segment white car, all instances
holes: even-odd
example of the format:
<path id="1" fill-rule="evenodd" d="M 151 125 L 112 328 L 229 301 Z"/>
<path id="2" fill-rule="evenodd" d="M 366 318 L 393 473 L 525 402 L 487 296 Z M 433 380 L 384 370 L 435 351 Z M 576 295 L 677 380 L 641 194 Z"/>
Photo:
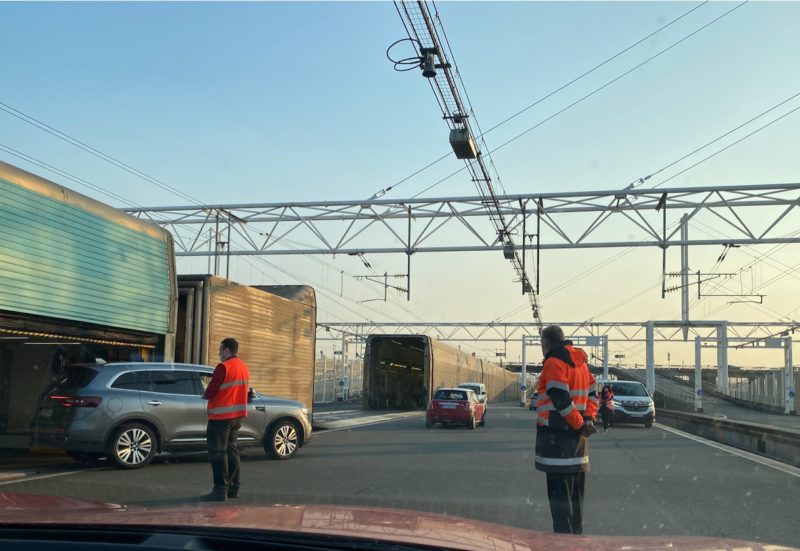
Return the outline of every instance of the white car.
<path id="1" fill-rule="evenodd" d="M 641 423 L 650 428 L 655 420 L 655 407 L 653 399 L 643 384 L 637 381 L 605 380 L 597 380 L 597 396 L 601 396 L 603 386 L 609 385 L 614 394 L 613 403 L 614 408 L 612 416 L 612 422 Z"/>
<path id="2" fill-rule="evenodd" d="M 475 393 L 477 397 L 479 402 L 488 406 L 488 397 L 486 389 L 486 385 L 482 383 L 466 382 L 458 385 L 459 388 L 465 388 L 471 390 Z"/>

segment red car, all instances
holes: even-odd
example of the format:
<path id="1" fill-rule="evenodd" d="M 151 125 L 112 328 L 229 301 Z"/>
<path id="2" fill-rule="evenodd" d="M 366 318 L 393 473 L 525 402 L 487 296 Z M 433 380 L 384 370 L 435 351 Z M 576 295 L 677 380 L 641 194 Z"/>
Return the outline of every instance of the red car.
<path id="1" fill-rule="evenodd" d="M 474 391 L 463 388 L 441 388 L 436 390 L 426 412 L 426 427 L 431 428 L 435 423 L 440 423 L 444 426 L 451 423 L 464 424 L 470 429 L 475 429 L 476 425 L 485 426 L 486 405 L 479 401 Z"/>

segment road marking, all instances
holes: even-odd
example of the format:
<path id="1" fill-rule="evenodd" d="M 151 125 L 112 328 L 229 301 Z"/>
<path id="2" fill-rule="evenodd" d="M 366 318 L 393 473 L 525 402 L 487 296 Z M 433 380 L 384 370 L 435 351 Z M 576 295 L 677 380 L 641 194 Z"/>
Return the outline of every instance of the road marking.
<path id="1" fill-rule="evenodd" d="M 763 465 L 796 477 L 800 478 L 800 469 L 763 456 L 716 442 L 657 423 L 654 426 L 661 429 L 697 442 Z"/>
<path id="2" fill-rule="evenodd" d="M 328 433 L 355 428 L 411 418 L 424 415 L 424 412 L 415 412 L 417 411 L 403 414 L 392 414 L 380 416 L 371 416 L 366 418 L 336 421 L 329 422 L 331 424 L 335 423 L 343 425 L 327 429 L 319 429 L 313 433 L 315 437 Z M 361 421 L 364 419 L 368 419 L 368 421 Z"/>
<path id="3" fill-rule="evenodd" d="M 345 413 L 349 414 L 363 411 L 363 409 L 345 409 L 341 410 L 319 411 L 314 411 L 313 416 L 335 416 L 341 414 L 345 414 Z"/>
<path id="4" fill-rule="evenodd" d="M 71 475 L 100 470 L 103 469 L 102 468 L 86 469 L 46 474 L 37 476 L 26 476 L 8 481 L 0 482 L 0 486 L 2 486 L 25 482 L 31 482 L 46 479 Z"/>

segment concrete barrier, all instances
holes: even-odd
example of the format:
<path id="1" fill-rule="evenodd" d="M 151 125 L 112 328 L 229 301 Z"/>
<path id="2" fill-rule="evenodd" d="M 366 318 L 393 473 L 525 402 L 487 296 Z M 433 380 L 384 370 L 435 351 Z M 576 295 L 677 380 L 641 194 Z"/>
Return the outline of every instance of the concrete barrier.
<path id="1" fill-rule="evenodd" d="M 657 421 L 677 429 L 748 451 L 766 456 L 776 460 L 800 467 L 800 431 L 783 429 L 746 422 L 715 418 L 707 415 L 688 413 L 665 409 L 659 409 L 657 413 Z"/>

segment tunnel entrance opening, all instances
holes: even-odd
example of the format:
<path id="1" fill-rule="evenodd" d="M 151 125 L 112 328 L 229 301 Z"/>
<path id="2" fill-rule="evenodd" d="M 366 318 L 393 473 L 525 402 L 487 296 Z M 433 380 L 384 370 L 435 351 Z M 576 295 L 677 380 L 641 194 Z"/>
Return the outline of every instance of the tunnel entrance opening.
<path id="1" fill-rule="evenodd" d="M 365 405 L 371 409 L 402 409 L 411 410 L 424 409 L 427 404 L 427 395 L 429 391 L 425 382 L 428 378 L 430 359 L 428 343 L 425 337 L 388 336 L 380 338 L 371 338 L 368 343 L 364 367 Z"/>

